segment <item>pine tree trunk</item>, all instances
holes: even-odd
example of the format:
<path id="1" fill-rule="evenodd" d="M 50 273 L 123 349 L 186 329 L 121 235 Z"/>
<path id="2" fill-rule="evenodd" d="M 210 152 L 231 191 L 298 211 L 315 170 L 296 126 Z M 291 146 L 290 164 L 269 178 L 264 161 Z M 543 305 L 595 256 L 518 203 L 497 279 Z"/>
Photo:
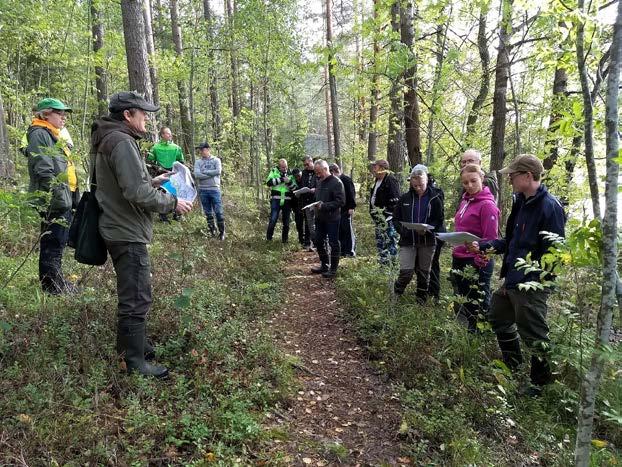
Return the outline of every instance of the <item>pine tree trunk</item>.
<path id="1" fill-rule="evenodd" d="M 617 212 L 619 163 L 615 160 L 619 157 L 618 108 L 619 84 L 620 68 L 622 64 L 622 2 L 618 2 L 617 17 L 614 27 L 610 67 L 607 85 L 606 110 L 606 146 L 607 156 L 606 163 L 605 214 L 602 225 L 603 235 L 603 277 L 600 307 L 597 318 L 597 333 L 589 371 L 585 375 L 582 386 L 575 450 L 575 466 L 586 467 L 590 465 L 590 450 L 596 397 L 604 366 L 603 349 L 608 343 L 616 297 L 617 275 L 617 247 L 618 235 Z"/>
<path id="2" fill-rule="evenodd" d="M 182 144 L 184 152 L 194 164 L 194 145 L 192 139 L 192 127 L 188 103 L 188 93 L 185 81 L 179 78 L 177 82 L 182 133 Z M 178 62 L 183 60 L 182 32 L 179 24 L 177 0 L 169 0 L 173 42 Z"/>
<path id="3" fill-rule="evenodd" d="M 148 59 L 148 55 L 145 37 L 145 30 L 143 12 L 143 0 L 121 0 L 121 7 L 125 45 L 127 61 L 129 84 L 130 90 L 136 91 L 144 95 L 148 101 L 153 102 L 153 94 L 151 81 L 149 73 Z"/>
<path id="4" fill-rule="evenodd" d="M 482 72 L 480 80 L 480 86 L 478 94 L 474 100 L 467 119 L 465 139 L 467 146 L 471 146 L 475 133 L 475 126 L 478 119 L 480 109 L 482 108 L 488 95 L 490 84 L 490 54 L 488 48 L 488 44 L 486 32 L 487 22 L 488 6 L 482 6 L 480 13 L 478 31 L 477 42 L 481 65 Z"/>
<path id="5" fill-rule="evenodd" d="M 373 44 L 373 63 L 371 64 L 372 70 L 370 107 L 368 133 L 368 142 L 367 155 L 369 161 L 374 161 L 377 155 L 378 137 L 377 128 L 379 92 L 378 83 L 377 62 L 380 49 L 376 33 L 374 31 Z M 373 0 L 373 12 L 374 24 L 378 19 L 378 0 Z"/>
<path id="6" fill-rule="evenodd" d="M 212 123 L 213 138 L 218 141 L 221 136 L 221 128 L 222 126 L 219 107 L 218 90 L 217 92 L 216 79 L 214 53 L 212 48 L 214 40 L 213 23 L 210 7 L 210 0 L 203 0 L 204 10 L 204 19 L 207 24 L 207 37 L 208 55 L 209 69 L 208 74 L 210 103 Z"/>
<path id="7" fill-rule="evenodd" d="M 404 159 L 404 136 L 403 129 L 404 113 L 402 89 L 403 83 L 401 75 L 394 78 L 391 87 L 389 95 L 391 106 L 391 112 L 389 117 L 388 128 L 387 157 L 391 170 L 400 177 L 403 169 Z M 393 32 L 397 34 L 400 33 L 400 6 L 399 1 L 394 2 L 391 8 L 391 24 Z M 394 43 L 391 50 L 396 51 L 396 44 Z"/>
<path id="8" fill-rule="evenodd" d="M 411 1 L 403 1 L 401 5 L 399 0 L 392 7 L 392 14 L 399 14 L 399 29 L 401 42 L 408 47 L 411 55 L 411 64 L 404 74 L 406 91 L 403 96 L 403 118 L 405 129 L 405 137 L 409 163 L 413 166 L 422 162 L 421 141 L 420 118 L 419 102 L 417 96 L 417 72 L 414 48 L 413 7 Z M 399 140 L 404 138 L 401 128 L 402 117 L 400 115 L 395 123 L 400 123 L 400 130 L 397 134 Z M 402 161 L 400 168 L 404 165 Z M 398 9 L 395 13 L 393 9 Z M 394 32 L 396 26 L 393 25 Z M 392 104 L 392 108 L 397 107 Z M 395 111 L 392 116 L 396 116 Z M 396 144 L 401 143 L 396 140 Z"/>
<path id="9" fill-rule="evenodd" d="M 230 52 L 231 84 L 231 96 L 232 114 L 236 121 L 240 114 L 241 110 L 239 94 L 239 77 L 237 55 L 235 52 L 235 45 L 233 40 L 234 30 L 234 9 L 233 0 L 225 0 L 225 9 L 231 38 L 229 42 Z"/>
<path id="10" fill-rule="evenodd" d="M 593 103 L 590 91 L 588 77 L 586 62 L 584 30 L 584 23 L 580 20 L 577 25 L 576 40 L 576 50 L 577 62 L 583 100 L 583 122 L 586 165 L 588 174 L 588 180 L 593 210 L 594 219 L 601 219 L 601 211 L 600 207 L 598 181 L 594 156 L 593 123 Z M 581 14 L 585 14 L 584 7 L 584 0 L 578 0 L 577 6 Z"/>
<path id="11" fill-rule="evenodd" d="M 153 93 L 153 103 L 159 106 L 159 85 L 157 71 L 155 64 L 155 53 L 154 38 L 152 24 L 152 4 L 151 0 L 145 0 L 143 12 L 145 27 L 145 37 L 149 61 L 149 71 Z"/>
<path id="12" fill-rule="evenodd" d="M 332 119 L 332 124 L 334 151 L 334 157 L 338 164 L 341 165 L 340 131 L 339 112 L 337 94 L 337 88 L 334 70 L 335 64 L 335 59 L 332 35 L 332 0 L 326 0 L 326 40 L 328 51 L 328 73 Z"/>
<path id="13" fill-rule="evenodd" d="M 491 154 L 490 171 L 499 171 L 503 166 L 506 154 L 504 145 L 505 137 L 507 92 L 510 68 L 510 43 L 512 32 L 512 4 L 513 0 L 501 0 L 502 16 L 499 26 L 499 40 L 498 53 L 495 71 L 495 81 L 493 101 L 493 113 L 491 147 Z M 499 205 L 501 205 L 502 192 L 501 187 L 503 179 L 498 176 L 499 188 Z"/>
<path id="14" fill-rule="evenodd" d="M 102 21 L 101 13 L 97 6 L 95 1 L 91 0 L 90 4 L 91 12 L 91 17 L 92 45 L 94 56 L 95 65 L 94 69 L 95 73 L 95 82 L 97 102 L 97 115 L 102 116 L 106 114 L 108 110 L 107 101 L 108 97 L 107 82 L 107 75 L 106 70 L 102 63 L 103 58 L 100 52 L 104 44 L 104 27 Z"/>

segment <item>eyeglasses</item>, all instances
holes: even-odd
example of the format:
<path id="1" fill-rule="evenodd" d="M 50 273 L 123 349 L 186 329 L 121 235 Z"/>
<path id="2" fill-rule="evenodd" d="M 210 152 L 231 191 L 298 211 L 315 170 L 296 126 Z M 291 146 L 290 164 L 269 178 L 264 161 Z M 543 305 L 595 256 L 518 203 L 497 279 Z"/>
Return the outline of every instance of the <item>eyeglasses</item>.
<path id="1" fill-rule="evenodd" d="M 64 111 L 62 110 L 58 110 L 54 109 L 53 111 L 52 109 L 52 113 L 58 114 L 59 116 L 64 117 L 66 118 L 68 114 Z"/>
<path id="2" fill-rule="evenodd" d="M 521 171 L 519 172 L 517 172 L 509 173 L 508 176 L 510 180 L 511 181 L 516 177 L 514 176 L 526 174 L 529 172 Z"/>

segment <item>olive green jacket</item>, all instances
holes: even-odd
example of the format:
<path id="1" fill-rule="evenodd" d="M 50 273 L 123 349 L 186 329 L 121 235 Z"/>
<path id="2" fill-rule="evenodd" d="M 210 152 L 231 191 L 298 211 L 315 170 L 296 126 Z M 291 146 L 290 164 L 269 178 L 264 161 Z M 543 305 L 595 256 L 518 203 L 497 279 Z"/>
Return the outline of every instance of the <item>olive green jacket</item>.
<path id="1" fill-rule="evenodd" d="M 141 155 L 137 142 L 143 135 L 135 131 L 124 123 L 104 116 L 93 123 L 91 138 L 91 158 L 95 160 L 95 171 L 96 195 L 101 211 L 99 222 L 99 229 L 104 240 L 111 242 L 127 242 L 150 243 L 153 231 L 151 212 L 166 213 L 174 210 L 177 202 L 174 196 L 152 186 L 151 178 Z"/>

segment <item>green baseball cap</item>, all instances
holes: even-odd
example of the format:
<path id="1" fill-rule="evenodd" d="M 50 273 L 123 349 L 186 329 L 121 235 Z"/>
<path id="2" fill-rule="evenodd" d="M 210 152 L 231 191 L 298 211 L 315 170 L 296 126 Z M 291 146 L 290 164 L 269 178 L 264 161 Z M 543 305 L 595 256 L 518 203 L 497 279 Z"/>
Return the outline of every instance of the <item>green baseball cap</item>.
<path id="1" fill-rule="evenodd" d="M 73 112 L 71 108 L 66 106 L 63 102 L 57 99 L 53 98 L 45 98 L 38 102 L 36 106 L 36 110 L 39 111 L 47 109 L 61 110 L 69 112 Z"/>

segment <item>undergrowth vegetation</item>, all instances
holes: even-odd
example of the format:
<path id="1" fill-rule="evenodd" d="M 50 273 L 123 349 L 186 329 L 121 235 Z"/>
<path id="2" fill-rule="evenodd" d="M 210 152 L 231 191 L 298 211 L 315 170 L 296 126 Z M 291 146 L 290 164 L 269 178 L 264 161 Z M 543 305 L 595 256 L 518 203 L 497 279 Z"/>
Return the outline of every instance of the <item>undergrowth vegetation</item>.
<path id="1" fill-rule="evenodd" d="M 344 265 L 337 282 L 337 291 L 359 337 L 365 342 L 376 365 L 384 370 L 401 387 L 404 413 L 399 432 L 415 465 L 572 465 L 580 382 L 589 362 L 600 289 L 597 268 L 571 267 L 564 269 L 558 288 L 549 303 L 549 308 L 556 382 L 548 387 L 539 399 L 520 395 L 519 387 L 529 378 L 525 371 L 513 378 L 500 359 L 495 336 L 486 323 L 479 335 L 471 335 L 454 319 L 453 293 L 447 279 L 451 261 L 449 248 L 445 248 L 441 259 L 442 297 L 439 304 L 428 302 L 425 307 L 417 304 L 413 282 L 402 297 L 397 299 L 389 293 L 389 285 L 398 271 L 378 266 L 375 256 L 375 246 L 363 214 L 358 216 L 357 232 L 359 239 L 358 258 Z M 599 393 L 593 444 L 592 465 L 620 465 L 622 443 L 622 374 L 619 363 L 622 359 L 622 347 L 618 344 L 610 347 L 604 357 L 607 363 Z"/>
<path id="2" fill-rule="evenodd" d="M 151 251 L 154 303 L 148 319 L 148 334 L 156 344 L 157 360 L 172 370 L 172 376 L 166 383 L 120 373 L 114 348 L 116 315 L 115 277 L 110 259 L 102 268 L 88 268 L 73 261 L 70 248 L 65 252 L 64 271 L 74 281 L 81 280 L 82 294 L 54 298 L 40 293 L 37 278 L 37 250 L 23 261 L 38 238 L 38 219 L 19 196 L 3 194 L 0 209 L 10 215 L 0 231 L 1 265 L 3 286 L 0 292 L 0 464 L 114 464 L 199 463 L 208 461 L 225 465 L 250 463 L 262 434 L 263 410 L 286 395 L 291 377 L 289 369 L 263 328 L 263 317 L 268 317 L 280 300 L 282 248 L 265 248 L 256 204 L 239 193 L 226 193 L 228 238 L 224 243 L 206 236 L 206 223 L 198 208 L 180 223 L 157 223 Z"/>

